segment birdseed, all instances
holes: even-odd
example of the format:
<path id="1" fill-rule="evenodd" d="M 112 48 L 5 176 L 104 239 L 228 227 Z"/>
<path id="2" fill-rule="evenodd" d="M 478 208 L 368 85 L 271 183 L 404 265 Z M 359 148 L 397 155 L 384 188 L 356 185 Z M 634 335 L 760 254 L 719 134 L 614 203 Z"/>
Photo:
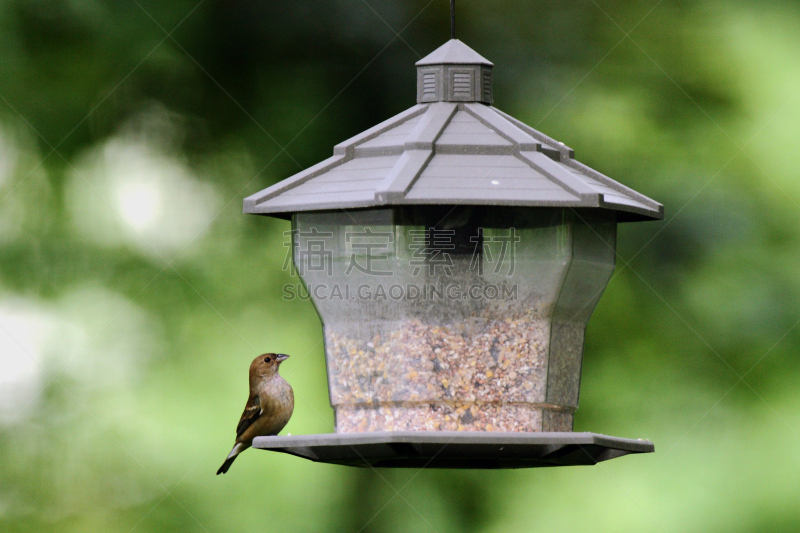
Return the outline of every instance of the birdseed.
<path id="1" fill-rule="evenodd" d="M 382 323 L 380 332 L 367 332 L 364 324 L 351 325 L 348 335 L 326 327 L 326 351 L 329 369 L 331 402 L 336 412 L 336 431 L 340 433 L 373 431 L 414 430 L 528 431 L 571 431 L 574 407 L 553 405 L 545 400 L 550 322 L 545 313 L 528 311 L 493 321 L 483 316 L 460 321 L 456 324 L 428 324 L 416 319 Z"/>

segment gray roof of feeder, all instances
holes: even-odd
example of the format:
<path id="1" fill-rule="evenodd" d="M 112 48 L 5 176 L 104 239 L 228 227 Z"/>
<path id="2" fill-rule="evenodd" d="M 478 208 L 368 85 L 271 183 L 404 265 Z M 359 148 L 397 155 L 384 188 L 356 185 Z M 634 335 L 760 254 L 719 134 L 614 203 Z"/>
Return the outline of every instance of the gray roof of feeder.
<path id="1" fill-rule="evenodd" d="M 571 149 L 491 106 L 492 100 L 492 64 L 460 41 L 453 39 L 417 63 L 418 75 L 417 105 L 336 146 L 333 157 L 244 199 L 244 212 L 287 218 L 294 212 L 436 204 L 598 208 L 616 212 L 620 221 L 663 219 L 663 206 L 575 160 Z"/>

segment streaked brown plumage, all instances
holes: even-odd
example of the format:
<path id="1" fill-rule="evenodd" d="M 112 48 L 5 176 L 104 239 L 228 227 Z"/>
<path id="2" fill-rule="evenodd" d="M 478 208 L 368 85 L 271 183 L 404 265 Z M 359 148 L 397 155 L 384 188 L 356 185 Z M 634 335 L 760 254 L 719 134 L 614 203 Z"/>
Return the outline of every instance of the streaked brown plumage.
<path id="1" fill-rule="evenodd" d="M 292 387 L 279 374 L 279 365 L 290 356 L 283 354 L 266 353 L 256 357 L 251 364 L 249 373 L 250 395 L 236 430 L 236 439 L 234 447 L 218 471 L 217 475 L 226 473 L 237 456 L 252 445 L 253 439 L 258 436 L 277 435 L 287 424 L 293 412 L 294 400 Z"/>

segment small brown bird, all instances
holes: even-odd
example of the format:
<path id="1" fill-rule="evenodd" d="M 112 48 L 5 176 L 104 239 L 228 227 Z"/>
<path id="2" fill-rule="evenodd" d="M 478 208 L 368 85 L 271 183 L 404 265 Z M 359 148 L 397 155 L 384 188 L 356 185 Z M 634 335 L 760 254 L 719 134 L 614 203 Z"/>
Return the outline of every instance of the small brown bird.
<path id="1" fill-rule="evenodd" d="M 250 395 L 236 430 L 236 438 L 235 445 L 218 471 L 217 475 L 226 473 L 237 456 L 252 445 L 253 439 L 258 436 L 277 435 L 287 424 L 293 412 L 294 404 L 293 390 L 289 383 L 279 375 L 279 365 L 290 356 L 283 354 L 266 353 L 256 357 L 250 365 L 249 376 Z"/>

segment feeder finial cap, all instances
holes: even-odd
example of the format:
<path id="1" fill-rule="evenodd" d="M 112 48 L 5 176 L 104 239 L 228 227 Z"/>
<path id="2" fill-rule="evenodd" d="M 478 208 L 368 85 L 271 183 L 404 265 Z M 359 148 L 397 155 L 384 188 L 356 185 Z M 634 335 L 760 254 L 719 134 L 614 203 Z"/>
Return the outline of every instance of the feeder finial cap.
<path id="1" fill-rule="evenodd" d="M 418 103 L 424 103 L 441 101 L 456 102 L 480 102 L 486 104 L 492 104 L 492 63 L 458 39 L 450 39 L 449 41 L 416 63 L 418 74 L 418 90 L 417 99 Z"/>

